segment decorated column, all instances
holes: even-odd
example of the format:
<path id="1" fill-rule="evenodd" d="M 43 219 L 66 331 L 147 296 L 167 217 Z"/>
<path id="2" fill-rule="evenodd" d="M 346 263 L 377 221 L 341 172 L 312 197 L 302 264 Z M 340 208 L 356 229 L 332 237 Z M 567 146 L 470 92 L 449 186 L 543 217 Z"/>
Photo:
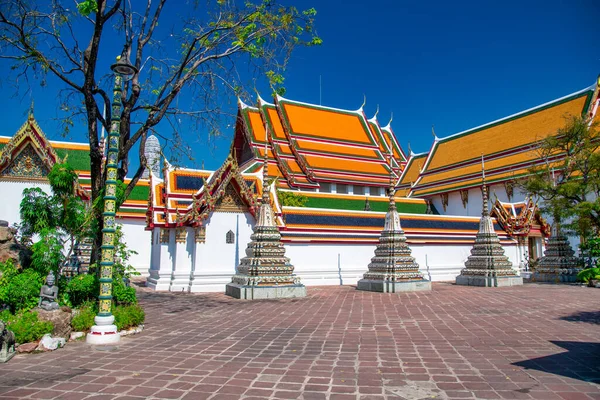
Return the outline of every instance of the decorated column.
<path id="1" fill-rule="evenodd" d="M 487 287 L 508 286 L 523 285 L 523 278 L 517 274 L 505 253 L 504 249 L 501 245 L 500 240 L 494 229 L 492 218 L 489 213 L 487 187 L 486 187 L 483 155 L 482 157 L 482 195 L 483 203 L 482 216 L 479 224 L 479 228 L 471 254 L 465 263 L 465 267 L 456 279 L 456 285 L 482 286 Z"/>
<path id="2" fill-rule="evenodd" d="M 122 75 L 129 76 L 136 72 L 135 68 L 129 64 L 128 59 L 120 57 L 117 63 L 110 67 L 115 73 L 111 119 L 111 127 L 108 140 L 109 147 L 107 157 L 103 220 L 102 241 L 100 263 L 100 274 L 99 313 L 95 318 L 95 322 L 86 338 L 87 343 L 97 345 L 117 344 L 120 340 L 120 336 L 117 330 L 112 313 L 112 282 L 115 251 L 114 245 L 116 226 L 116 195 L 120 124 L 122 84 Z"/>

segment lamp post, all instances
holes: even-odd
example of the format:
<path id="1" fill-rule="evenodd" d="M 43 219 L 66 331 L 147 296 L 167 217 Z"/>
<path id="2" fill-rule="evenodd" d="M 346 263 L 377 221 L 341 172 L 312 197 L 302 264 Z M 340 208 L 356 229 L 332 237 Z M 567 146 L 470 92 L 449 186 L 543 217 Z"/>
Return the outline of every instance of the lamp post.
<path id="1" fill-rule="evenodd" d="M 129 79 L 138 71 L 129 61 L 125 51 L 122 56 L 117 59 L 117 62 L 110 67 L 115 74 L 113 92 L 111 125 L 108 140 L 108 148 L 106 170 L 101 254 L 100 263 L 100 272 L 99 311 L 95 318 L 95 322 L 86 338 L 86 342 L 93 345 L 107 345 L 116 344 L 121 340 L 111 312 L 112 306 L 112 281 L 115 251 L 114 245 L 116 226 L 116 194 L 120 125 L 122 82 L 123 78 Z"/>

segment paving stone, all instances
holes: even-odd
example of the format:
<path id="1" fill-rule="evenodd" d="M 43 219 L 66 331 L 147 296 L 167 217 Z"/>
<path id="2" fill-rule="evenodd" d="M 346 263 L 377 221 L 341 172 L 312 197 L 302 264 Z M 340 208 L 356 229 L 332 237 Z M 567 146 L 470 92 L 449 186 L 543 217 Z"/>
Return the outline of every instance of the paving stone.
<path id="1" fill-rule="evenodd" d="M 597 320 L 600 291 L 575 286 L 530 284 L 506 288 L 476 288 L 434 283 L 432 292 L 389 294 L 356 291 L 355 287 L 309 287 L 307 298 L 243 303 L 217 293 L 192 295 L 188 294 L 156 293 L 140 288 L 140 302 L 146 310 L 147 321 L 143 333 L 124 338 L 117 351 L 100 352 L 76 341 L 53 353 L 20 355 L 0 367 L 0 398 L 58 398 L 67 400 L 117 398 L 121 399 L 166 398 L 210 400 L 247 399 L 411 399 L 418 395 L 442 400 L 457 399 L 532 399 L 557 400 L 600 399 L 600 343 Z"/>

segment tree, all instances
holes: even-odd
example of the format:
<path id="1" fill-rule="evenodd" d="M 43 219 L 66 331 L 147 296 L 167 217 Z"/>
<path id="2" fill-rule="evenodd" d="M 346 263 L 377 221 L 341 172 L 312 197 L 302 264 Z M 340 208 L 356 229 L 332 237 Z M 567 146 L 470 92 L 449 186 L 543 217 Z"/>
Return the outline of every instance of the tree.
<path id="1" fill-rule="evenodd" d="M 544 160 L 545 164 L 530 169 L 530 174 L 522 184 L 525 191 L 544 200 L 541 205 L 542 211 L 549 214 L 567 230 L 577 234 L 586 239 L 597 237 L 600 233 L 600 135 L 597 122 L 592 122 L 587 118 L 576 116 L 568 116 L 564 127 L 558 130 L 557 135 L 551 135 L 541 141 L 538 150 L 540 159 Z"/>
<path id="2" fill-rule="evenodd" d="M 39 188 L 31 188 L 23 190 L 23 198 L 20 205 L 21 224 L 19 228 L 22 238 L 26 241 L 34 235 L 38 235 L 40 240 L 32 245 L 32 267 L 44 277 L 51 268 L 57 277 L 60 267 L 71 255 L 77 242 L 90 234 L 94 220 L 87 211 L 88 208 L 84 202 L 76 193 L 77 173 L 66 163 L 57 163 L 53 167 L 48 176 L 51 188 L 53 194 L 49 195 Z M 65 254 L 62 250 L 67 250 Z"/>
<path id="3" fill-rule="evenodd" d="M 212 0 L 205 2 L 174 2 L 171 11 L 176 10 L 184 16 L 175 26 L 158 28 L 160 23 L 168 20 L 165 15 L 166 0 L 135 2 L 119 0 L 83 0 L 73 9 L 68 8 L 74 3 L 60 0 L 46 1 L 0 0 L 0 57 L 9 61 L 18 80 L 37 78 L 43 83 L 49 78 L 60 80 L 66 89 L 60 93 L 60 107 L 65 114 L 64 127 L 70 128 L 78 116 L 87 122 L 87 133 L 90 144 L 92 201 L 100 197 L 104 183 L 100 142 L 100 126 L 108 131 L 111 119 L 110 96 L 106 88 L 111 86 L 108 76 L 101 76 L 101 70 L 109 70 L 102 60 L 114 60 L 115 42 L 123 45 L 122 52 L 139 71 L 125 86 L 123 93 L 120 132 L 119 179 L 123 181 L 128 172 L 129 158 L 134 145 L 139 144 L 140 163 L 125 191 L 126 198 L 139 180 L 146 163 L 144 152 L 146 136 L 164 119 L 170 122 L 172 135 L 161 135 L 173 147 L 183 147 L 177 121 L 181 115 L 193 118 L 212 133 L 217 133 L 220 125 L 222 87 L 226 88 L 228 98 L 242 93 L 245 72 L 236 67 L 244 61 L 254 70 L 249 75 L 264 74 L 275 91 L 282 91 L 282 74 L 292 51 L 299 46 L 320 45 L 321 40 L 314 31 L 315 9 L 300 11 L 293 7 L 286 7 L 269 0 L 246 1 L 239 7 L 234 0 Z M 179 108 L 176 100 L 183 89 L 194 96 L 187 106 Z"/>

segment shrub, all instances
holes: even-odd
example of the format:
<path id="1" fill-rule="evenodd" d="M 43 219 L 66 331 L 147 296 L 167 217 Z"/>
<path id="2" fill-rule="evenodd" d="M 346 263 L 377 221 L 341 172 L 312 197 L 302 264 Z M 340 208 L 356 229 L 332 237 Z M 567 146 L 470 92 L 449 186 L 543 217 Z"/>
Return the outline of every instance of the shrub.
<path id="1" fill-rule="evenodd" d="M 145 314 L 142 308 L 138 305 L 131 305 L 127 306 L 118 306 L 114 308 L 113 313 L 115 320 L 115 324 L 119 331 L 125 329 L 137 326 L 143 323 L 145 319 Z"/>
<path id="2" fill-rule="evenodd" d="M 4 263 L 0 263 L 0 306 L 7 304 L 7 300 L 9 291 L 9 285 L 12 280 L 18 273 L 17 267 L 15 266 L 13 261 L 10 259 Z"/>
<path id="3" fill-rule="evenodd" d="M 128 305 L 137 304 L 136 292 L 134 287 L 126 287 L 122 280 L 114 280 L 113 283 L 113 293 L 114 299 L 117 305 Z"/>
<path id="4" fill-rule="evenodd" d="M 84 303 L 90 301 L 95 300 L 99 291 L 99 287 L 98 280 L 94 274 L 80 274 L 71 279 L 66 286 L 66 301 L 73 307 L 78 307 Z"/>
<path id="5" fill-rule="evenodd" d="M 96 308 L 95 304 L 91 302 L 87 302 L 79 309 L 75 310 L 74 315 L 71 321 L 71 325 L 74 331 L 88 331 L 94 324 L 94 318 L 96 315 Z"/>
<path id="6" fill-rule="evenodd" d="M 595 267 L 597 268 L 590 268 L 580 271 L 577 276 L 577 280 L 586 283 L 593 279 L 600 279 L 600 267 Z"/>
<path id="7" fill-rule="evenodd" d="M 7 321 L 8 328 L 15 333 L 15 339 L 17 343 L 26 343 L 36 341 L 42 338 L 45 334 L 53 332 L 53 323 L 49 321 L 40 321 L 38 318 L 38 313 L 36 312 L 21 311 L 14 315 L 8 316 Z"/>
<path id="8" fill-rule="evenodd" d="M 14 313 L 20 310 L 27 311 L 37 306 L 39 299 L 39 295 L 43 278 L 35 271 L 31 269 L 26 269 L 23 272 L 12 277 L 8 283 L 6 288 L 3 292 L 3 302 L 9 306 L 10 310 Z"/>

